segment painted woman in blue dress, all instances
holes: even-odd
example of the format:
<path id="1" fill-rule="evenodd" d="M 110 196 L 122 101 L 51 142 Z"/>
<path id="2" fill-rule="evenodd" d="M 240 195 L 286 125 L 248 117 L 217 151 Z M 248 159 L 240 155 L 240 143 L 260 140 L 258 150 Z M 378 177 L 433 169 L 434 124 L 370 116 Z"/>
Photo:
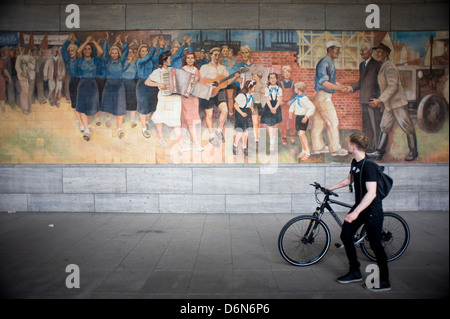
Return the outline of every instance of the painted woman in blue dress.
<path id="1" fill-rule="evenodd" d="M 125 88 L 122 77 L 125 62 L 127 61 L 129 47 L 127 41 L 128 35 L 125 36 L 125 43 L 121 49 L 118 45 L 121 43 L 120 35 L 116 37 L 115 43 L 108 49 L 108 41 L 109 37 L 107 33 L 106 39 L 103 45 L 103 57 L 105 61 L 106 69 L 106 77 L 107 79 L 102 99 L 102 110 L 104 113 L 108 122 L 112 114 L 116 117 L 117 129 L 117 135 L 120 140 L 124 135 L 122 128 L 122 119 L 125 114 L 126 116 L 126 103 Z"/>
<path id="2" fill-rule="evenodd" d="M 81 46 L 77 49 L 77 57 L 80 79 L 78 86 L 76 111 L 79 113 L 84 127 L 84 133 L 83 138 L 87 141 L 89 141 L 91 137 L 92 128 L 90 128 L 90 124 L 93 115 L 99 111 L 99 93 L 97 84 L 95 80 L 97 71 L 97 65 L 100 61 L 103 54 L 103 50 L 96 40 L 90 35 L 89 35 Z M 94 46 L 97 51 L 97 56 L 94 55 Z"/>
<path id="3" fill-rule="evenodd" d="M 137 69 L 136 97 L 137 99 L 137 109 L 142 127 L 142 133 L 144 137 L 148 138 L 150 137 L 149 126 L 149 119 L 152 113 L 156 110 L 157 100 L 158 88 L 145 85 L 145 82 L 150 75 L 154 70 L 158 62 L 159 56 L 162 52 L 161 48 L 156 48 L 156 45 L 163 46 L 163 37 L 154 37 L 152 40 L 152 47 L 150 47 L 145 43 L 141 43 L 138 49 L 138 56 L 136 61 Z"/>
<path id="4" fill-rule="evenodd" d="M 77 41 L 74 33 L 70 33 L 68 38 L 62 46 L 61 50 L 61 54 L 66 64 L 67 69 L 70 76 L 69 87 L 69 93 L 71 102 L 71 106 L 74 111 L 80 131 L 84 133 L 84 126 L 82 122 L 80 114 L 76 111 L 77 97 L 78 84 L 80 79 L 78 66 L 77 59 L 77 51 L 80 45 L 81 44 Z"/>
<path id="5" fill-rule="evenodd" d="M 137 76 L 137 62 L 136 64 L 137 56 L 137 50 L 135 51 L 130 48 L 127 59 L 124 64 L 123 69 L 122 77 L 125 88 L 126 106 L 126 110 L 129 114 L 130 119 L 132 128 L 136 128 L 137 124 L 135 120 L 135 115 L 137 108 L 136 88 Z"/>

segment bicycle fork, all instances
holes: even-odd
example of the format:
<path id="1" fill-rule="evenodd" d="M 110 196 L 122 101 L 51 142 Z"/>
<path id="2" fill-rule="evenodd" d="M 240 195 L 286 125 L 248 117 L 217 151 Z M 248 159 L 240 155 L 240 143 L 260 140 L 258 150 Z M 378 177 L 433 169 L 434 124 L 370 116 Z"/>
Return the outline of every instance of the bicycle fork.
<path id="1" fill-rule="evenodd" d="M 316 231 L 320 224 L 321 218 L 323 214 L 324 210 L 324 204 L 322 204 L 321 207 L 316 207 L 316 211 L 313 214 L 314 219 L 312 219 L 306 230 L 306 231 L 301 241 L 304 244 L 312 244 L 314 241 Z"/>

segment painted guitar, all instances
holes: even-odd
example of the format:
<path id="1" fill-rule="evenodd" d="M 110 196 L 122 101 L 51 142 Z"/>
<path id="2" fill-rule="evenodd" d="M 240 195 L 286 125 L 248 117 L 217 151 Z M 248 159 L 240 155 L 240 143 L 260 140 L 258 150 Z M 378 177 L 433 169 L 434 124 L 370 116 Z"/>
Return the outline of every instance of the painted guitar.
<path id="1" fill-rule="evenodd" d="M 235 72 L 228 76 L 219 76 L 214 79 L 203 79 L 203 82 L 214 87 L 211 93 L 211 97 L 212 97 L 216 96 L 219 91 L 227 87 L 228 85 L 227 81 L 235 76 L 236 73 L 243 73 L 248 72 L 249 68 L 247 67 L 241 67 L 239 71 Z"/>

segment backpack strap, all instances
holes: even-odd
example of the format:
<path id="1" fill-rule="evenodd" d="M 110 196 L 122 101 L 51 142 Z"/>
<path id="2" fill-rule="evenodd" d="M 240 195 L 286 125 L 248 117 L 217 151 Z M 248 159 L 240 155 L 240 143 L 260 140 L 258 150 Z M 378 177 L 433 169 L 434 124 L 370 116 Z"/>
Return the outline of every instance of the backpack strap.
<path id="1" fill-rule="evenodd" d="M 362 194 L 362 175 L 365 162 L 367 158 L 367 156 L 366 156 L 363 161 L 360 172 L 360 202 L 361 202 L 363 197 Z"/>

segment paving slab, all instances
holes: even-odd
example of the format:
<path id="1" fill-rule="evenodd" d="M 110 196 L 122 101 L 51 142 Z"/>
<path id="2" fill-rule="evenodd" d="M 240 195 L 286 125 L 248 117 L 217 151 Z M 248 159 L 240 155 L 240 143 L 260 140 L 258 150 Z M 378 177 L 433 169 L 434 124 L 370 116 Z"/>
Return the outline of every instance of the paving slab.
<path id="1" fill-rule="evenodd" d="M 449 212 L 412 211 L 399 213 L 407 220 L 411 230 L 411 242 L 406 252 L 397 260 L 389 264 L 392 288 L 389 292 L 377 294 L 363 288 L 361 283 L 349 285 L 338 284 L 335 279 L 347 271 L 345 250 L 335 248 L 333 244 L 339 241 L 339 228 L 329 217 L 325 217 L 332 234 L 332 245 L 325 258 L 311 267 L 297 267 L 287 264 L 278 253 L 277 242 L 279 230 L 294 214 L 184 214 L 37 212 L 0 213 L 0 296 L 4 298 L 22 299 L 172 299 L 185 300 L 258 299 L 263 300 L 326 299 L 422 299 L 449 298 Z M 80 288 L 67 289 L 66 280 L 72 273 L 65 268 L 73 263 L 79 267 Z M 364 278 L 369 275 L 363 269 L 372 263 L 359 253 Z"/>

